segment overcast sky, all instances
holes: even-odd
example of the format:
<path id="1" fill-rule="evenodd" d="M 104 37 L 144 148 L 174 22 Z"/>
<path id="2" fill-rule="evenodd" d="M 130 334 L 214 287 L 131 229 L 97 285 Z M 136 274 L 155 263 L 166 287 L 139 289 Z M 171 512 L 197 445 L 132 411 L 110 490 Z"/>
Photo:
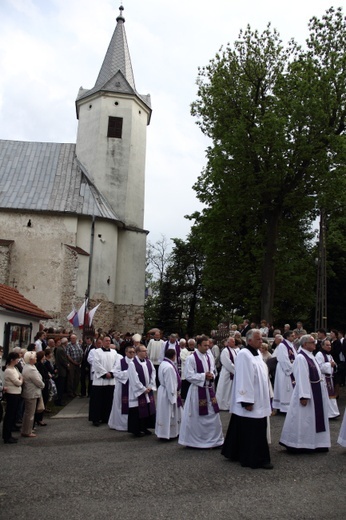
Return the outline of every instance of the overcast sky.
<path id="1" fill-rule="evenodd" d="M 240 30 L 250 24 L 253 29 L 264 30 L 269 21 L 279 31 L 285 44 L 292 36 L 302 44 L 308 35 L 307 28 L 309 19 L 315 15 L 319 17 L 332 5 L 339 6 L 341 2 L 334 4 L 329 0 L 292 0 L 288 2 L 273 0 L 186 0 L 182 3 L 165 0 L 123 0 L 125 25 L 137 90 L 142 94 L 151 93 L 153 112 L 147 136 L 145 228 L 150 231 L 149 240 L 156 243 L 160 236 L 186 238 L 191 224 L 183 216 L 201 208 L 192 187 L 205 164 L 205 150 L 208 143 L 190 114 L 190 103 L 196 99 L 196 82 L 198 66 L 206 65 L 223 45 L 234 42 Z M 60 142 L 75 142 L 77 126 L 74 103 L 80 86 L 88 89 L 93 87 L 115 27 L 121 1 L 115 0 L 0 0 L 0 139 Z"/>

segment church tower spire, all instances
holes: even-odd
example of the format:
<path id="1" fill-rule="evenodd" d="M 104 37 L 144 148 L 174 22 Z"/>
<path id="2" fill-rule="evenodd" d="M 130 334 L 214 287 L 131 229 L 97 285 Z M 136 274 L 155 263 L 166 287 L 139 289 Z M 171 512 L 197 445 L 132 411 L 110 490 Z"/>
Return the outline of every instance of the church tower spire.
<path id="1" fill-rule="evenodd" d="M 124 25 L 125 19 L 123 15 L 124 8 L 121 4 L 119 16 L 116 19 L 117 23 L 105 57 L 98 76 L 94 88 L 101 88 L 106 85 L 109 80 L 119 71 L 123 74 L 124 77 L 135 92 L 135 84 L 129 49 L 128 47 L 125 29 Z"/>
<path id="2" fill-rule="evenodd" d="M 77 118 L 79 118 L 78 101 L 87 98 L 95 93 L 103 91 L 133 94 L 137 96 L 146 104 L 149 109 L 151 108 L 150 95 L 140 95 L 136 90 L 134 77 L 129 49 L 124 25 L 125 21 L 123 14 L 124 7 L 121 4 L 119 16 L 116 19 L 117 24 L 114 31 L 99 73 L 93 88 L 89 90 L 80 88 L 77 100 Z"/>

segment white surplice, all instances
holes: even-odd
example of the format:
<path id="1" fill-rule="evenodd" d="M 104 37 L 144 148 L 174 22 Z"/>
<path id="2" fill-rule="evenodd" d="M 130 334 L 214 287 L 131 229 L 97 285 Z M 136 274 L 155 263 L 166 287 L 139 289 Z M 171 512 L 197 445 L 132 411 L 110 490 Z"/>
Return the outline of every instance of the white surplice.
<path id="1" fill-rule="evenodd" d="M 309 367 L 307 361 L 303 355 L 298 354 L 293 365 L 293 371 L 296 383 L 293 392 L 281 435 L 280 442 L 288 447 L 303 449 L 330 448 L 331 443 L 328 416 L 328 396 L 321 372 L 313 354 L 304 349 L 304 353 L 313 361 L 318 371 L 320 383 L 310 383 Z M 312 390 L 312 384 L 316 384 L 320 385 L 322 394 L 324 421 L 326 430 L 323 432 L 316 433 L 315 420 L 315 408 Z M 300 403 L 301 398 L 308 399 L 307 405 L 303 407 Z"/>
<path id="2" fill-rule="evenodd" d="M 339 435 L 337 441 L 337 443 L 343 447 L 346 447 L 346 408 L 344 414 L 344 415 L 340 430 Z"/>
<path id="3" fill-rule="evenodd" d="M 129 407 L 131 408 L 138 407 L 138 399 L 146 390 L 146 388 L 150 388 L 154 391 L 156 391 L 156 372 L 153 363 L 149 360 L 148 360 L 151 365 L 152 369 L 151 376 L 149 375 L 149 371 L 145 362 L 142 363 L 138 357 L 136 356 L 137 361 L 141 364 L 143 370 L 145 381 L 145 385 L 142 384 L 140 380 L 134 363 L 130 363 L 128 368 L 129 390 Z M 150 401 L 148 394 L 145 394 L 146 400 L 148 404 Z"/>
<path id="4" fill-rule="evenodd" d="M 315 358 L 319 366 L 322 373 L 323 378 L 326 385 L 326 380 L 325 376 L 333 376 L 333 368 L 330 362 L 334 361 L 332 356 L 326 352 L 327 360 L 326 362 L 323 354 L 320 350 L 316 355 Z M 329 397 L 328 404 L 328 418 L 334 418 L 340 416 L 340 414 L 336 399 L 336 397 Z M 327 392 L 328 394 L 328 387 Z"/>
<path id="5" fill-rule="evenodd" d="M 273 408 L 280 410 L 282 412 L 286 413 L 288 409 L 293 391 L 293 387 L 291 377 L 293 370 L 293 363 L 290 361 L 287 348 L 284 343 L 280 343 L 276 350 L 277 364 L 274 385 L 274 391 Z M 292 349 L 295 358 L 297 354 L 296 351 L 292 343 L 288 342 L 289 345 Z"/>
<path id="6" fill-rule="evenodd" d="M 268 368 L 261 355 L 254 355 L 247 347 L 240 350 L 235 361 L 235 375 L 231 397 L 230 412 L 242 417 L 257 419 L 262 419 L 271 415 L 270 394 L 270 386 Z M 248 410 L 240 403 L 247 403 L 253 405 L 252 410 Z"/>
<path id="7" fill-rule="evenodd" d="M 123 371 L 121 365 L 121 361 L 122 360 L 118 359 L 115 368 L 114 377 L 115 375 L 115 387 L 113 397 L 113 401 L 112 408 L 109 419 L 108 424 L 111 429 L 115 429 L 121 431 L 127 431 L 128 427 L 128 414 L 122 414 L 122 390 L 123 386 L 128 382 L 128 367 Z M 125 360 L 128 366 L 132 361 L 132 359 L 125 356 Z"/>
<path id="8" fill-rule="evenodd" d="M 221 370 L 218 383 L 216 395 L 217 400 L 220 410 L 225 410 L 229 411 L 230 407 L 231 394 L 232 386 L 232 382 L 230 374 L 234 374 L 235 370 L 235 366 L 231 359 L 230 354 L 226 346 L 221 353 L 220 359 L 222 367 Z M 234 360 L 235 361 L 237 353 L 234 349 L 230 349 Z"/>
<path id="9" fill-rule="evenodd" d="M 147 347 L 147 353 L 148 359 L 150 359 L 154 365 L 158 365 L 162 349 L 165 343 L 164 341 L 160 339 L 160 340 L 151 339 Z"/>
<path id="10" fill-rule="evenodd" d="M 185 377 L 191 383 L 184 405 L 184 409 L 182 415 L 182 419 L 179 438 L 179 444 L 191 447 L 202 448 L 209 448 L 221 446 L 224 440 L 222 430 L 222 426 L 219 413 L 215 413 L 214 409 L 211 402 L 208 389 L 206 390 L 208 413 L 207 415 L 199 415 L 199 403 L 198 388 L 202 387 L 206 384 L 205 373 L 210 371 L 216 375 L 213 356 L 207 353 L 202 355 L 198 350 L 194 351 L 201 361 L 204 369 L 204 373 L 198 373 L 197 370 L 195 356 L 191 355 L 186 359 L 185 370 Z M 210 370 L 209 368 L 208 359 L 210 364 Z"/>
<path id="11" fill-rule="evenodd" d="M 164 359 L 160 365 L 158 375 L 160 383 L 157 393 L 156 419 L 155 434 L 160 438 L 170 439 L 171 438 L 176 438 L 179 434 L 181 419 L 182 407 L 177 407 L 177 387 L 178 383 L 176 370 L 172 364 Z"/>
<path id="12" fill-rule="evenodd" d="M 93 377 L 93 386 L 115 386 L 115 378 L 108 379 L 103 377 L 108 372 L 115 374 L 115 369 L 117 361 L 123 357 L 113 349 L 105 351 L 102 347 L 95 350 L 92 361 Z"/>

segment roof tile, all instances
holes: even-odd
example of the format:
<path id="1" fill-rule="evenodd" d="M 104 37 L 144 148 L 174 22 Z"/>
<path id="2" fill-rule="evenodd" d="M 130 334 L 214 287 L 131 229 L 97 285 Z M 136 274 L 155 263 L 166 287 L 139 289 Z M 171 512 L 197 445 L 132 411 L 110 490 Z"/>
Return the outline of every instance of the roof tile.
<path id="1" fill-rule="evenodd" d="M 22 295 L 17 289 L 1 284 L 0 285 L 0 307 L 15 312 L 42 319 L 47 319 L 52 318 L 48 314 Z"/>

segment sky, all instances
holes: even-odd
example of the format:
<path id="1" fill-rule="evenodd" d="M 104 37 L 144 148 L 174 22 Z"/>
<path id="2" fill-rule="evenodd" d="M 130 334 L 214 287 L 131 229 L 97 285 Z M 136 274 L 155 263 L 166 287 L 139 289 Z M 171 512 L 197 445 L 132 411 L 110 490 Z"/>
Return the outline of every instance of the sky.
<path id="1" fill-rule="evenodd" d="M 205 151 L 210 143 L 197 126 L 195 120 L 190 114 L 190 105 L 196 98 L 198 68 L 208 64 L 222 46 L 235 41 L 240 31 L 248 25 L 262 32 L 269 22 L 278 30 L 285 44 L 292 38 L 303 44 L 308 35 L 308 21 L 313 16 L 322 17 L 325 11 L 333 5 L 338 8 L 342 1 L 333 4 L 331 0 L 292 0 L 288 2 L 273 0 L 186 0 L 182 3 L 159 0 L 123 0 L 125 26 L 137 91 L 142 94 L 150 93 L 153 111 L 151 122 L 147 130 L 145 229 L 150 231 L 148 239 L 153 244 L 163 237 L 186 239 L 192 223 L 183 217 L 202 208 L 192 187 L 206 164 Z M 80 85 L 88 89 L 93 87 L 115 27 L 121 0 L 0 0 L 0 139 L 52 142 L 75 142 L 77 130 L 75 102 Z"/>

